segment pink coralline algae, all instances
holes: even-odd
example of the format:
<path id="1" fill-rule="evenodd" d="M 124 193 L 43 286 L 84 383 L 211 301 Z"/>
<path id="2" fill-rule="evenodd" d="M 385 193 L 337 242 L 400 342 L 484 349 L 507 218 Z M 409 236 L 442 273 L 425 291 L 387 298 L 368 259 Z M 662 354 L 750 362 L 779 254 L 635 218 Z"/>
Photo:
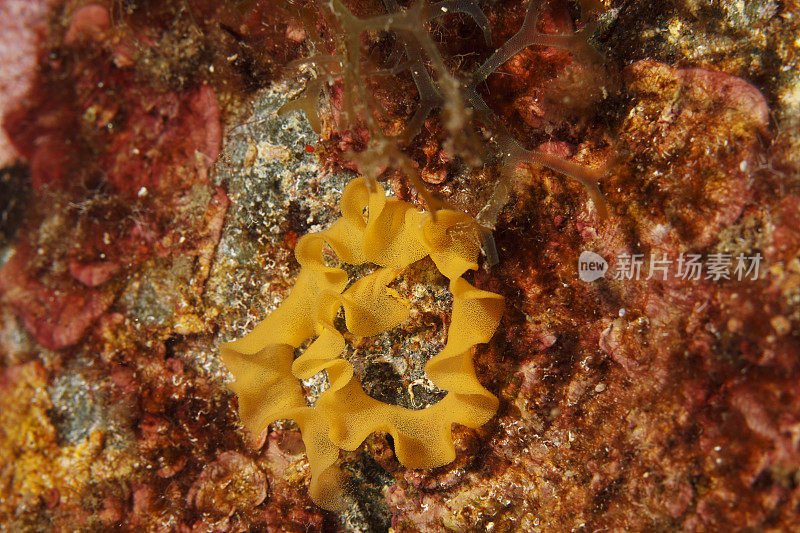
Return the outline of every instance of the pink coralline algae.
<path id="1" fill-rule="evenodd" d="M 108 261 L 101 261 L 90 263 L 84 263 L 74 260 L 69 262 L 69 272 L 74 278 L 89 287 L 96 287 L 105 283 L 120 269 L 120 265 L 116 263 Z"/>
<path id="2" fill-rule="evenodd" d="M 134 112 L 127 119 L 130 126 L 114 134 L 109 140 L 106 159 L 101 162 L 104 167 L 113 169 L 106 179 L 123 195 L 134 196 L 144 187 L 155 192 L 168 192 L 183 181 L 183 177 L 174 173 L 173 169 L 187 166 L 196 172 L 198 181 L 206 181 L 207 170 L 215 161 L 220 149 L 221 131 L 215 95 L 211 88 L 204 86 L 186 95 L 149 93 L 146 89 L 139 96 L 141 105 L 134 107 Z M 108 102 L 112 110 L 120 104 Z"/>
<path id="3" fill-rule="evenodd" d="M 0 271 L 0 291 L 6 303 L 11 306 L 20 314 L 23 324 L 35 337 L 40 344 L 51 349 L 63 348 L 77 342 L 96 319 L 104 314 L 113 301 L 113 294 L 99 289 L 89 290 L 73 281 L 60 282 L 57 290 L 33 276 L 27 267 L 33 251 L 23 247 L 18 249 L 15 255 Z"/>
<path id="4" fill-rule="evenodd" d="M 0 119 L 19 104 L 31 86 L 36 76 L 36 67 L 38 59 L 38 46 L 45 33 L 47 16 L 54 2 L 43 0 L 39 1 L 25 0 L 8 0 L 0 3 L 0 18 L 4 19 L 3 31 L 0 37 L 0 55 L 3 59 L 0 63 Z M 0 166 L 5 166 L 15 161 L 20 156 L 10 142 L 5 131 L 0 130 Z"/>
<path id="5" fill-rule="evenodd" d="M 72 15 L 67 29 L 63 39 L 64 44 L 73 44 L 81 40 L 87 40 L 102 41 L 104 37 L 107 37 L 111 27 L 111 16 L 108 10 L 105 6 L 98 4 L 87 4 L 77 9 Z"/>

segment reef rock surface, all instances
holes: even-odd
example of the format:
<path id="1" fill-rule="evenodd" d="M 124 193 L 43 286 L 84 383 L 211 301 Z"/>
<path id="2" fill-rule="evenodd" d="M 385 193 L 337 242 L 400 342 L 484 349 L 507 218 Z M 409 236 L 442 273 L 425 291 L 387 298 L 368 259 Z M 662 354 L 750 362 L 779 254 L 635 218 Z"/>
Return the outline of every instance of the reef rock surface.
<path id="1" fill-rule="evenodd" d="M 569 49 L 535 46 L 517 52 L 475 89 L 520 146 L 595 171 L 610 215 L 604 219 L 581 185 L 539 165 L 519 165 L 505 182 L 507 197 L 498 207 L 482 267 L 469 282 L 506 298 L 505 314 L 491 343 L 477 347 L 473 361 L 482 384 L 501 400 L 496 417 L 476 431 L 456 426 L 457 460 L 434 470 L 409 470 L 394 457 L 393 441 L 382 433 L 340 458 L 353 493 L 346 511 L 324 512 L 308 496 L 309 469 L 298 426 L 278 421 L 261 434 L 249 434 L 240 422 L 218 345 L 244 335 L 286 298 L 299 269 L 293 251 L 299 237 L 326 227 L 337 216 L 342 188 L 366 165 L 379 170 L 386 190 L 423 208 L 423 196 L 395 167 L 355 157 L 376 143 L 375 131 L 348 113 L 349 87 L 330 69 L 331 81 L 320 86 L 317 133 L 304 112 L 285 112 L 287 102 L 308 102 L 315 69 L 299 64 L 310 55 L 338 53 L 314 48 L 311 42 L 333 42 L 338 27 L 312 11 L 323 2 L 172 0 L 164 2 L 94 0 L 0 1 L 0 527 L 13 531 L 787 531 L 800 522 L 800 5 L 794 0 L 545 1 L 535 30 L 546 34 L 578 32 Z M 506 174 L 491 148 L 497 128 L 453 96 L 468 85 L 468 73 L 515 35 L 530 3 L 521 0 L 444 2 L 444 13 L 424 20 L 445 67 L 465 86 L 448 92 L 434 64 L 423 65 L 444 101 L 430 101 L 431 108 L 402 149 L 430 193 L 477 218 Z M 345 353 L 365 391 L 375 399 L 421 410 L 442 398 L 423 365 L 443 347 L 453 299 L 430 265 L 409 270 L 393 288 L 412 304 L 409 319 L 398 330 L 372 339 L 353 339 Z M 402 132 L 414 115 L 424 74 L 415 71 L 402 32 L 364 31 L 358 41 L 364 63 L 376 72 L 361 84 L 384 132 Z M 343 3 L 358 17 L 380 16 L 393 1 L 352 0 Z M 323 374 L 302 383 L 311 404 L 328 386 Z"/>

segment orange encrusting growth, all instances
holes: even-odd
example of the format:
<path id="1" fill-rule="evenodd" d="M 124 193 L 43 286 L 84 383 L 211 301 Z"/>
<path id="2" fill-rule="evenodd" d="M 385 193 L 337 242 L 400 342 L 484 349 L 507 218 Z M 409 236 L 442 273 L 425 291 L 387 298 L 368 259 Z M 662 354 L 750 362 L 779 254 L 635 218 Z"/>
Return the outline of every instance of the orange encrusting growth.
<path id="1" fill-rule="evenodd" d="M 490 340 L 502 316 L 504 304 L 502 296 L 477 289 L 461 277 L 467 270 L 476 269 L 479 250 L 474 219 L 463 213 L 445 209 L 436 213 L 420 212 L 411 204 L 386 196 L 380 185 L 371 193 L 364 179 L 355 179 L 346 187 L 340 205 L 342 216 L 329 229 L 300 238 L 295 255 L 302 267 L 290 296 L 246 337 L 221 346 L 222 359 L 236 379 L 231 388 L 238 394 L 241 419 L 251 431 L 260 432 L 276 419 L 293 419 L 300 425 L 312 476 L 310 495 L 322 508 L 335 509 L 343 506 L 341 474 L 335 464 L 340 450 L 355 450 L 371 432 L 384 431 L 392 435 L 399 461 L 410 468 L 435 468 L 455 460 L 451 429 L 453 422 L 475 429 L 493 417 L 499 401 L 476 378 L 472 362 L 472 347 Z M 449 288 L 453 296 L 452 319 L 445 348 L 427 363 L 426 372 L 435 385 L 449 393 L 434 406 L 416 411 L 378 401 L 368 396 L 354 377 L 350 363 L 339 357 L 345 347 L 345 339 L 333 324 L 340 308 L 344 309 L 346 327 L 354 336 L 372 336 L 399 326 L 409 313 L 408 303 L 388 286 L 403 269 L 429 255 L 439 271 L 449 279 Z M 325 264 L 322 245 L 327 244 L 343 262 L 353 264 L 374 263 L 381 268 L 349 285 L 346 271 Z M 327 371 L 331 387 L 319 397 L 314 407 L 309 406 L 299 382 L 323 370 Z M 310 338 L 317 337 L 295 361 L 293 352 Z"/>

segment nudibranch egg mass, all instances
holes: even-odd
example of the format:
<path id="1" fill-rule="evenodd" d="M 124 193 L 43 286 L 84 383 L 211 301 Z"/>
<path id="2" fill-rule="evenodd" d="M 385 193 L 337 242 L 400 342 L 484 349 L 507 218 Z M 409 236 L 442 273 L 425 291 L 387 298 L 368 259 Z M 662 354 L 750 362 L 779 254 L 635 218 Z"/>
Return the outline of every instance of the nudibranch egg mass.
<path id="1" fill-rule="evenodd" d="M 479 383 L 472 363 L 473 346 L 490 341 L 504 312 L 503 296 L 478 289 L 461 276 L 467 271 L 478 269 L 479 246 L 473 218 L 452 208 L 420 213 L 413 204 L 389 197 L 377 182 L 372 188 L 360 177 L 350 182 L 343 192 L 340 207 L 342 216 L 326 230 L 301 237 L 294 251 L 301 269 L 288 298 L 247 336 L 221 346 L 221 358 L 236 380 L 230 386 L 239 398 L 239 414 L 246 427 L 257 434 L 277 419 L 293 419 L 301 429 L 312 477 L 309 490 L 312 499 L 324 509 L 340 509 L 344 504 L 342 475 L 336 464 L 340 450 L 355 450 L 371 432 L 387 432 L 393 437 L 398 460 L 408 468 L 433 468 L 453 462 L 455 455 L 451 426 L 453 422 L 475 429 L 493 417 L 499 400 Z M 360 337 L 374 336 L 399 326 L 409 314 L 408 304 L 388 285 L 408 266 L 428 256 L 448 281 L 453 300 L 452 317 L 444 349 L 429 360 L 424 369 L 432 382 L 448 394 L 437 403 L 419 411 L 385 403 L 367 395 L 353 373 L 352 365 L 340 356 L 345 348 L 345 338 L 333 323 L 342 308 L 348 333 Z M 353 282 L 344 270 L 327 264 L 323 255 L 326 244 L 344 264 L 375 264 L 377 270 Z M 300 381 L 326 370 L 330 386 L 310 407 Z M 295 351 L 313 339 L 306 349 L 295 360 Z"/>

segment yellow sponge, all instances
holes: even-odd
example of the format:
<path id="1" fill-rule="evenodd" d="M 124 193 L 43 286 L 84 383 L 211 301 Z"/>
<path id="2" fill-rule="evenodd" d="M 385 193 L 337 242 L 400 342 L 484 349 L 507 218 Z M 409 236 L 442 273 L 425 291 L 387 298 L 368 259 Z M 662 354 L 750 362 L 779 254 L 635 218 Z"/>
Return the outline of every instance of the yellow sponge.
<path id="1" fill-rule="evenodd" d="M 335 465 L 340 450 L 355 450 L 374 430 L 391 433 L 399 461 L 409 468 L 431 468 L 444 465 L 456 458 L 451 431 L 453 422 L 476 429 L 494 415 L 499 401 L 477 381 L 472 362 L 472 347 L 490 340 L 500 320 L 504 305 L 502 296 L 477 289 L 460 276 L 470 269 L 477 269 L 478 246 L 474 221 L 466 214 L 452 210 L 438 210 L 435 216 L 417 211 L 412 204 L 388 197 L 378 184 L 372 192 L 363 179 L 355 179 L 344 189 L 341 204 L 342 217 L 326 230 L 299 239 L 295 253 L 302 268 L 288 298 L 247 336 L 221 346 L 222 359 L 236 379 L 231 388 L 238 394 L 241 419 L 252 432 L 261 432 L 275 419 L 294 419 L 300 427 L 312 475 L 310 495 L 322 508 L 337 509 L 343 505 L 341 473 Z M 422 410 L 411 410 L 382 402 L 367 395 L 354 377 L 350 363 L 339 357 L 345 347 L 345 339 L 333 324 L 339 310 L 343 308 L 347 330 L 358 337 L 374 336 L 400 325 L 408 314 L 408 303 L 388 286 L 405 267 L 429 255 L 440 272 L 448 278 L 453 298 L 452 319 L 444 349 L 428 361 L 425 371 L 434 384 L 448 393 L 439 403 Z M 373 263 L 381 268 L 349 285 L 347 272 L 327 265 L 323 257 L 323 245 L 327 244 L 343 262 L 353 264 Z M 309 407 L 299 382 L 323 370 L 327 372 L 331 387 L 318 398 L 314 407 Z M 311 338 L 316 338 L 297 359 L 293 358 L 295 349 Z"/>

